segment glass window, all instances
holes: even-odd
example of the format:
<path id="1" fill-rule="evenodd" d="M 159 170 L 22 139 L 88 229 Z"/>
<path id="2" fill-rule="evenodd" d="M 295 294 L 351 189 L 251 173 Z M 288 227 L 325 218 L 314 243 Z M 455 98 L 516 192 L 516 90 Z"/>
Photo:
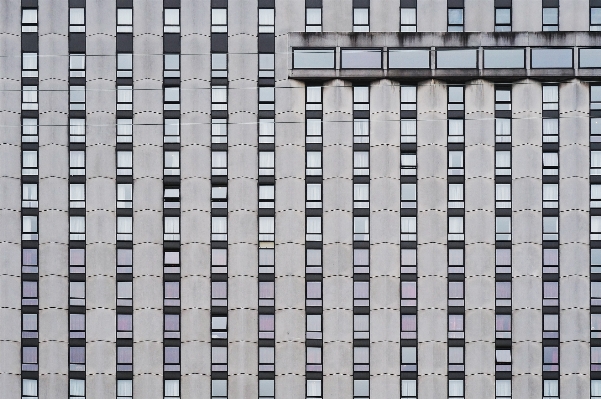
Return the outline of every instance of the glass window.
<path id="1" fill-rule="evenodd" d="M 525 68 L 525 49 L 517 48 L 515 49 L 484 49 L 484 68 L 488 69 L 495 68 Z"/>
<path id="2" fill-rule="evenodd" d="M 417 8 L 400 8 L 400 25 L 401 23 L 400 32 L 416 32 L 417 24 Z"/>
<path id="3" fill-rule="evenodd" d="M 573 68 L 573 59 L 572 61 L 573 51 L 571 48 L 567 49 L 561 48 L 531 48 L 531 67 L 535 69 L 538 68 Z"/>
<path id="4" fill-rule="evenodd" d="M 306 25 L 305 32 L 322 32 L 322 8 L 306 8 Z"/>
<path id="5" fill-rule="evenodd" d="M 448 8 L 448 32 L 463 32 L 464 14 L 464 8 Z"/>
<path id="6" fill-rule="evenodd" d="M 331 69 L 335 68 L 335 53 L 334 49 L 293 49 L 293 68 L 300 69 Z"/>
<path id="7" fill-rule="evenodd" d="M 436 50 L 437 64 L 436 68 L 477 68 L 477 57 L 478 51 L 475 49 L 460 49 L 456 50 Z"/>
<path id="8" fill-rule="evenodd" d="M 366 68 L 371 69 L 382 69 L 382 49 L 341 49 L 341 68 L 346 69 L 362 69 Z"/>
<path id="9" fill-rule="evenodd" d="M 369 8 L 353 8 L 353 32 L 369 32 Z"/>
<path id="10" fill-rule="evenodd" d="M 424 49 L 389 49 L 388 57 L 389 67 L 391 69 L 430 69 L 430 50 Z"/>

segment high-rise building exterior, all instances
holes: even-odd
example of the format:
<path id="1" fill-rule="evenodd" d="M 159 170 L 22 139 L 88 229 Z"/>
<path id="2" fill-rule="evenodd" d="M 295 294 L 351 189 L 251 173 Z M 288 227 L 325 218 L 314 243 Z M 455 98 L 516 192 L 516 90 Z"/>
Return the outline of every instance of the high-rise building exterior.
<path id="1" fill-rule="evenodd" d="M 0 9 L 0 398 L 15 399 L 601 399 L 601 0 L 2 0 Z"/>

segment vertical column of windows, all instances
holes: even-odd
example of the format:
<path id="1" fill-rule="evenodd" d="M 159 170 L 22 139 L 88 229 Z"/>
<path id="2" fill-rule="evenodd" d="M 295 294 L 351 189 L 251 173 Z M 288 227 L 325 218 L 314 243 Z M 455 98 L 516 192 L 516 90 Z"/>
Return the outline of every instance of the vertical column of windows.
<path id="1" fill-rule="evenodd" d="M 353 86 L 353 195 L 354 199 L 353 214 L 353 245 L 354 257 L 353 294 L 354 304 L 353 308 L 354 320 L 353 354 L 354 362 L 353 374 L 354 386 L 354 399 L 360 399 L 369 398 L 370 386 L 370 332 L 369 328 L 370 308 L 370 270 L 369 266 L 370 256 L 370 207 L 369 203 L 370 193 L 370 119 L 370 99 L 369 86 Z"/>
<path id="2" fill-rule="evenodd" d="M 542 7 L 542 31 L 559 31 L 559 0 L 543 0 Z"/>
<path id="3" fill-rule="evenodd" d="M 258 100 L 258 127 L 259 131 L 258 156 L 258 184 L 259 196 L 258 200 L 259 218 L 258 229 L 259 255 L 259 273 L 258 290 L 259 294 L 258 313 L 258 328 L 259 346 L 258 351 L 259 367 L 259 376 L 258 393 L 260 399 L 273 399 L 275 395 L 275 273 L 274 266 L 275 230 L 275 212 L 274 208 L 275 182 L 275 122 L 275 81 L 274 76 L 275 40 L 275 2 L 271 0 L 259 0 L 258 5 L 258 49 L 259 53 Z M 270 257 L 269 265 L 262 265 L 261 257 Z M 266 61 L 261 65 L 261 60 Z"/>
<path id="4" fill-rule="evenodd" d="M 133 1 L 121 0 L 117 3 L 116 79 L 116 171 L 116 223 L 117 227 L 116 236 L 116 352 L 116 395 L 117 399 L 132 399 L 133 395 L 133 146 L 132 142 L 133 134 L 133 41 L 132 30 L 133 14 Z"/>
<path id="5" fill-rule="evenodd" d="M 22 193 L 21 216 L 22 220 L 21 229 L 22 234 L 21 241 L 21 290 L 21 373 L 22 395 L 23 399 L 37 399 L 38 395 L 39 367 L 39 329 L 38 325 L 39 305 L 38 298 L 39 286 L 38 252 L 39 248 L 38 233 L 38 219 L 39 215 L 38 194 L 39 181 L 38 172 L 38 123 L 39 119 L 37 94 L 38 90 L 38 59 L 37 8 L 26 8 L 25 5 L 31 6 L 32 2 L 23 2 L 22 15 L 22 30 L 21 42 L 22 50 L 22 71 L 21 152 L 22 166 L 21 179 Z"/>
<path id="6" fill-rule="evenodd" d="M 497 154 L 496 160 L 502 160 L 502 165 L 497 164 L 495 176 L 495 215 L 496 219 L 495 230 L 496 235 L 495 244 L 495 299 L 495 387 L 496 399 L 511 399 L 512 358 L 512 267 L 512 232 L 511 228 L 512 196 L 511 160 L 512 120 L 511 86 L 504 86 L 500 85 L 495 87 L 495 150 Z"/>
<path id="7" fill-rule="evenodd" d="M 322 32 L 322 5 L 323 0 L 305 0 L 305 32 Z"/>
<path id="8" fill-rule="evenodd" d="M 353 32 L 370 32 L 370 0 L 353 0 Z"/>
<path id="9" fill-rule="evenodd" d="M 464 170 L 464 131 L 465 121 L 464 86 L 448 86 L 448 231 L 448 383 L 448 397 L 454 399 L 464 398 L 465 384 L 465 339 L 464 335 L 465 327 L 465 305 L 464 301 L 465 293 L 465 286 L 464 255 L 465 249 L 464 226 L 464 192 L 465 187 Z"/>
<path id="10" fill-rule="evenodd" d="M 163 264 L 164 302 L 163 313 L 163 351 L 164 395 L 165 399 L 179 399 L 181 381 L 181 338 L 180 334 L 181 318 L 181 304 L 180 231 L 181 219 L 180 196 L 180 115 L 180 34 L 180 1 L 164 0 L 163 5 L 163 96 L 164 101 L 163 110 L 163 157 L 164 161 L 163 180 Z"/>
<path id="11" fill-rule="evenodd" d="M 86 42 L 85 29 L 85 0 L 69 0 L 69 152 L 69 338 L 69 393 L 71 399 L 85 399 L 86 381 L 86 342 L 85 338 L 86 312 L 86 272 L 85 267 L 86 235 L 86 210 L 85 206 L 86 182 L 86 142 L 85 134 L 86 118 L 85 46 Z"/>
<path id="12" fill-rule="evenodd" d="M 464 32 L 464 0 L 447 0 L 447 32 Z"/>
<path id="13" fill-rule="evenodd" d="M 417 0 L 401 0 L 400 5 L 400 32 L 417 32 Z"/>
<path id="14" fill-rule="evenodd" d="M 323 186 L 322 157 L 323 148 L 322 140 L 323 107 L 321 86 L 306 86 L 306 93 L 306 238 L 305 242 L 306 252 L 306 268 L 305 272 L 306 288 L 306 397 L 312 399 L 320 399 L 322 395 L 323 367 L 323 337 L 322 332 L 323 320 L 323 281 L 322 258 L 323 241 L 322 236 L 322 219 L 323 213 L 322 190 Z"/>
<path id="15" fill-rule="evenodd" d="M 508 32 L 512 31 L 512 0 L 495 0 L 494 7 L 495 5 L 495 32 Z"/>
<path id="16" fill-rule="evenodd" d="M 228 282 L 228 168 L 228 136 L 227 88 L 228 84 L 228 17 L 227 0 L 212 0 L 211 17 L 211 115 L 211 269 L 211 398 L 227 399 L 228 381 L 228 309 L 227 304 Z"/>
<path id="17" fill-rule="evenodd" d="M 401 399 L 416 399 L 417 395 L 417 230 L 417 190 L 416 163 L 417 97 L 417 86 L 401 86 L 400 90 L 401 102 L 400 116 L 401 122 L 401 217 L 401 262 L 400 267 L 401 285 L 401 330 L 400 334 L 401 352 Z"/>
<path id="18" fill-rule="evenodd" d="M 543 103 L 542 107 L 543 125 L 543 222 L 542 230 L 543 286 L 543 329 L 542 333 L 543 351 L 543 398 L 548 399 L 559 399 L 559 242 L 558 177 L 559 159 L 558 129 L 559 123 L 559 87 L 556 83 L 552 85 L 543 85 Z"/>
<path id="19" fill-rule="evenodd" d="M 590 230 L 590 277 L 591 281 L 590 298 L 590 343 L 591 399 L 601 399 L 601 168 L 601 85 L 590 85 L 590 147 L 591 155 L 590 160 L 591 164 L 590 175 Z"/>

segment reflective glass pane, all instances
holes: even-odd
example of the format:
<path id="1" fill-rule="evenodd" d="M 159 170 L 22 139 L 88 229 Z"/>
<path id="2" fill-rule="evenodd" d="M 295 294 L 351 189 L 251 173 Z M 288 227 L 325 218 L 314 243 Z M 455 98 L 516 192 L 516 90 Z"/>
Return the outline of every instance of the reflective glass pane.
<path id="1" fill-rule="evenodd" d="M 572 68 L 572 49 L 561 49 L 539 48 L 533 48 L 531 52 L 531 62 L 532 68 Z"/>
<path id="2" fill-rule="evenodd" d="M 335 55 L 334 49 L 296 49 L 293 54 L 294 62 L 294 68 L 317 69 L 330 69 L 335 67 L 334 59 Z"/>
<path id="3" fill-rule="evenodd" d="M 525 68 L 525 53 L 523 49 L 484 49 L 484 68 Z"/>
<path id="4" fill-rule="evenodd" d="M 477 68 L 477 49 L 462 49 L 460 50 L 437 50 L 437 68 Z"/>
<path id="5" fill-rule="evenodd" d="M 403 49 L 393 50 L 392 48 L 389 52 L 389 68 L 401 68 L 405 69 L 430 68 L 430 51 L 426 49 L 419 49 L 409 50 Z"/>
<path id="6" fill-rule="evenodd" d="M 382 68 L 382 49 L 343 49 L 341 52 L 341 68 L 369 68 L 378 69 Z"/>

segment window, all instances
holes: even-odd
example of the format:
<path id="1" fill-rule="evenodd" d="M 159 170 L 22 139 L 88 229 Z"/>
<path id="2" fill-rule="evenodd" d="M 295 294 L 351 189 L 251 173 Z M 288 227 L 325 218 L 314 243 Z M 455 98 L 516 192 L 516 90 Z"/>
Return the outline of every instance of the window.
<path id="1" fill-rule="evenodd" d="M 22 371 L 38 371 L 38 346 L 22 346 Z"/>
<path id="2" fill-rule="evenodd" d="M 117 273 L 127 273 L 132 274 L 133 256 L 133 251 L 130 249 L 117 248 Z"/>
<path id="3" fill-rule="evenodd" d="M 496 380 L 495 392 L 496 394 L 496 399 L 511 399 L 511 380 Z"/>
<path id="4" fill-rule="evenodd" d="M 227 241 L 227 217 L 212 217 L 212 238 L 210 238 L 214 241 Z"/>
<path id="5" fill-rule="evenodd" d="M 410 380 L 405 379 L 401 380 L 401 399 L 416 399 L 417 397 L 417 381 L 415 380 Z"/>
<path id="6" fill-rule="evenodd" d="M 69 32 L 85 32 L 85 8 L 70 8 L 69 21 Z"/>
<path id="7" fill-rule="evenodd" d="M 464 166 L 463 159 L 464 155 L 463 151 L 448 151 L 448 175 L 464 175 Z"/>
<path id="8" fill-rule="evenodd" d="M 449 398 L 463 398 L 464 396 L 464 380 L 453 380 L 449 379 L 448 383 L 449 389 Z"/>
<path id="9" fill-rule="evenodd" d="M 353 109 L 356 111 L 359 110 L 364 110 L 369 111 L 369 87 L 365 86 L 355 86 L 353 89 L 353 97 L 354 105 Z"/>
<path id="10" fill-rule="evenodd" d="M 175 346 L 164 346 L 164 371 L 180 371 L 180 348 Z"/>
<path id="11" fill-rule="evenodd" d="M 318 314 L 307 314 L 306 325 L 307 330 L 306 333 L 306 339 L 315 339 L 322 340 L 322 315 Z"/>
<path id="12" fill-rule="evenodd" d="M 558 110 L 559 95 L 558 86 L 556 85 L 543 85 L 543 110 Z"/>
<path id="13" fill-rule="evenodd" d="M 354 314 L 354 339 L 369 339 L 369 315 L 365 315 L 361 314 L 362 315 Z"/>
<path id="14" fill-rule="evenodd" d="M 558 208 L 558 184 L 543 184 L 543 208 Z"/>
<path id="15" fill-rule="evenodd" d="M 464 347 L 461 346 L 457 347 L 452 346 L 448 348 L 448 372 L 459 371 L 464 371 Z"/>
<path id="16" fill-rule="evenodd" d="M 223 399 L 227 398 L 227 380 L 212 380 L 211 397 L 211 399 Z"/>
<path id="17" fill-rule="evenodd" d="M 117 306 L 132 306 L 133 303 L 132 299 L 133 287 L 133 282 L 123 281 L 117 281 Z"/>
<path id="18" fill-rule="evenodd" d="M 496 216 L 496 241 L 511 241 L 511 217 L 502 217 Z"/>
<path id="19" fill-rule="evenodd" d="M 227 86 L 213 86 L 211 90 L 212 96 L 212 110 L 223 110 L 227 111 Z"/>
<path id="20" fill-rule="evenodd" d="M 555 281 L 543 281 L 543 306 L 559 306 L 559 283 Z"/>
<path id="21" fill-rule="evenodd" d="M 559 339 L 559 314 L 543 314 L 543 338 L 554 338 Z"/>
<path id="22" fill-rule="evenodd" d="M 275 92 L 275 87 L 259 87 L 259 110 L 274 110 Z"/>
<path id="23" fill-rule="evenodd" d="M 417 303 L 417 281 L 401 281 L 401 306 L 409 306 L 414 307 Z"/>
<path id="24" fill-rule="evenodd" d="M 273 380 L 259 380 L 259 399 L 274 399 L 275 395 L 275 381 Z"/>
<path id="25" fill-rule="evenodd" d="M 38 395 L 38 391 L 37 380 L 31 379 L 23 379 L 22 384 L 22 394 L 23 398 L 30 398 L 35 399 Z"/>
<path id="26" fill-rule="evenodd" d="M 548 248 L 543 248 L 543 273 L 547 273 L 558 274 L 558 262 L 559 260 L 558 249 Z"/>
<path id="27" fill-rule="evenodd" d="M 34 313 L 32 314 L 22 313 L 22 338 L 38 338 L 38 315 Z"/>
<path id="28" fill-rule="evenodd" d="M 132 119 L 119 118 L 117 121 L 117 143 L 131 143 L 132 141 L 133 127 L 133 123 Z"/>
<path id="29" fill-rule="evenodd" d="M 511 13 L 512 9 L 509 7 L 499 7 L 495 9 L 495 32 L 509 32 L 512 30 L 511 21 Z"/>
<path id="30" fill-rule="evenodd" d="M 511 339 L 511 314 L 495 314 L 495 319 L 496 339 Z"/>
<path id="31" fill-rule="evenodd" d="M 164 110 L 180 110 L 180 87 L 164 87 Z"/>
<path id="32" fill-rule="evenodd" d="M 164 339 L 180 339 L 180 314 L 164 314 Z"/>
<path id="33" fill-rule="evenodd" d="M 498 248 L 495 250 L 496 254 L 496 273 L 511 273 L 511 249 L 505 248 Z"/>
<path id="34" fill-rule="evenodd" d="M 402 216 L 401 219 L 401 241 L 416 241 L 416 231 L 417 225 L 415 216 Z"/>
<path id="35" fill-rule="evenodd" d="M 165 399 L 179 399 L 180 395 L 180 381 L 178 380 L 165 380 L 164 383 L 164 393 Z"/>
<path id="36" fill-rule="evenodd" d="M 212 119 L 211 123 L 211 127 L 212 143 L 227 143 L 227 119 Z"/>
<path id="37" fill-rule="evenodd" d="M 227 347 L 219 347 L 213 346 L 211 349 L 212 354 L 211 355 L 212 368 L 210 369 L 213 371 L 227 371 Z M 259 348 L 260 352 L 264 348 Z"/>
<path id="38" fill-rule="evenodd" d="M 37 22 L 38 24 L 38 9 L 22 9 L 22 32 L 38 32 Z"/>
<path id="39" fill-rule="evenodd" d="M 600 5 L 594 5 L 596 6 L 591 6 L 590 11 L 590 31 L 601 31 L 601 9 Z M 600 388 L 601 390 L 601 385 Z M 600 395 L 601 397 L 601 392 Z"/>
<path id="40" fill-rule="evenodd" d="M 69 306 L 85 306 L 85 282 L 78 282 L 71 281 L 69 284 L 69 291 L 70 295 Z"/>
<path id="41" fill-rule="evenodd" d="M 275 288 L 274 282 L 261 281 L 259 284 L 259 306 L 274 306 L 274 302 Z M 316 298 L 321 298 L 321 290 L 319 287 L 319 296 Z M 309 297 L 309 285 L 307 288 L 307 294 Z M 311 293 L 315 293 L 312 290 Z M 314 286 L 310 288 L 315 288 Z M 321 303 L 321 300 L 318 301 Z"/>
<path id="42" fill-rule="evenodd" d="M 496 208 L 511 208 L 511 184 L 497 183 L 495 186 L 496 204 Z"/>
<path id="43" fill-rule="evenodd" d="M 601 338 L 601 314 L 591 314 L 591 338 Z"/>
<path id="44" fill-rule="evenodd" d="M 69 371 L 85 371 L 85 346 L 81 347 L 77 346 L 78 347 L 69 347 Z"/>
<path id="45" fill-rule="evenodd" d="M 448 306 L 460 306 L 460 307 L 464 306 L 464 281 L 449 281 L 448 286 Z"/>
<path id="46" fill-rule="evenodd" d="M 448 25 L 447 32 L 463 32 L 464 28 L 464 8 L 452 8 L 448 7 Z"/>
<path id="47" fill-rule="evenodd" d="M 417 32 L 417 2 L 407 1 L 401 1 L 400 16 L 400 32 Z"/>
<path id="48" fill-rule="evenodd" d="M 311 380 L 307 379 L 306 383 L 307 397 L 309 399 L 317 399 L 322 397 L 322 381 L 320 380 Z"/>
<path id="49" fill-rule="evenodd" d="M 405 118 L 405 115 L 401 115 L 401 143 L 416 143 L 416 137 L 417 123 L 416 114 L 409 118 Z M 406 111 L 416 111 L 417 107 L 417 90 L 416 86 L 401 86 L 401 112 Z"/>
<path id="50" fill-rule="evenodd" d="M 448 273 L 464 273 L 464 256 L 463 249 L 448 249 Z"/>
<path id="51" fill-rule="evenodd" d="M 117 77 L 126 77 L 131 78 L 133 73 L 133 54 L 129 53 L 117 53 Z"/>
<path id="52" fill-rule="evenodd" d="M 38 142 L 38 119 L 34 118 L 22 118 L 22 142 Z"/>
<path id="53" fill-rule="evenodd" d="M 448 339 L 464 339 L 464 316 L 461 314 L 448 314 Z"/>
<path id="54" fill-rule="evenodd" d="M 416 197 L 417 193 L 416 188 L 416 183 L 401 183 L 401 208 L 416 208 Z"/>
<path id="55" fill-rule="evenodd" d="M 22 273 L 38 273 L 38 253 L 36 248 L 22 248 Z"/>
<path id="56" fill-rule="evenodd" d="M 271 217 L 265 216 L 263 217 L 259 217 L 259 241 L 263 242 L 264 241 L 274 241 L 274 229 L 275 231 L 274 217 L 270 216 Z"/>
<path id="57" fill-rule="evenodd" d="M 369 371 L 369 346 L 355 346 L 353 349 L 353 371 Z"/>
<path id="58" fill-rule="evenodd" d="M 448 185 L 448 208 L 464 208 L 464 183 L 453 183 Z"/>
<path id="59" fill-rule="evenodd" d="M 365 273 L 369 273 L 369 249 L 363 249 L 355 248 L 353 249 L 354 267 L 354 274 Z"/>
<path id="60" fill-rule="evenodd" d="M 370 29 L 369 24 L 369 8 L 353 8 L 353 32 L 369 32 Z"/>
<path id="61" fill-rule="evenodd" d="M 259 16 L 259 27 L 258 29 L 259 33 L 274 33 L 275 13 L 275 9 L 271 8 L 261 8 L 258 10 Z"/>
<path id="62" fill-rule="evenodd" d="M 275 347 L 259 347 L 259 371 L 274 371 L 275 351 Z"/>
<path id="63" fill-rule="evenodd" d="M 543 22 L 542 31 L 559 31 L 559 7 L 558 5 L 555 7 L 543 7 L 542 11 L 543 13 L 542 17 Z"/>
<path id="64" fill-rule="evenodd" d="M 311 8 L 307 7 L 306 10 L 306 17 L 305 32 L 322 32 L 322 8 Z"/>
<path id="65" fill-rule="evenodd" d="M 227 8 L 213 8 L 211 11 L 212 26 L 211 33 L 227 33 Z"/>
<path id="66" fill-rule="evenodd" d="M 558 161 L 559 161 L 557 152 L 543 152 L 543 175 L 558 175 Z M 593 165 L 593 159 L 591 155 L 591 165 Z M 594 152 L 591 150 L 591 154 Z"/>
<path id="67" fill-rule="evenodd" d="M 70 161 L 70 176 L 81 175 L 85 175 L 85 151 L 69 151 Z"/>
<path id="68" fill-rule="evenodd" d="M 275 187 L 272 185 L 259 185 L 259 208 L 269 208 L 274 209 L 274 203 Z M 318 195 L 321 196 L 321 194 Z M 309 191 L 308 194 L 309 196 Z"/>
<path id="69" fill-rule="evenodd" d="M 543 219 L 543 240 L 554 240 L 554 241 L 558 240 L 559 226 L 559 221 L 557 216 L 544 216 Z"/>
<path id="70" fill-rule="evenodd" d="M 543 380 L 543 399 L 558 399 L 559 397 L 559 381 L 557 380 Z"/>
<path id="71" fill-rule="evenodd" d="M 167 280 L 164 284 L 164 306 L 180 306 L 180 282 L 178 281 L 172 282 Z"/>
<path id="72" fill-rule="evenodd" d="M 38 240 L 38 216 L 22 216 L 22 240 Z"/>
<path id="73" fill-rule="evenodd" d="M 306 241 L 322 241 L 322 227 L 321 223 L 322 221 L 321 217 L 318 216 L 314 217 L 306 217 Z"/>
<path id="74" fill-rule="evenodd" d="M 71 248 L 69 251 L 69 257 L 70 273 L 85 273 L 85 249 L 81 249 Z"/>
<path id="75" fill-rule="evenodd" d="M 511 307 L 512 289 L 512 285 L 510 281 L 498 281 L 495 283 L 496 301 L 496 307 Z"/>
<path id="76" fill-rule="evenodd" d="M 133 225 L 132 217 L 122 216 L 117 216 L 117 241 L 132 241 Z"/>
<path id="77" fill-rule="evenodd" d="M 320 249 L 306 249 L 306 273 L 322 273 L 322 258 Z M 355 259 L 355 265 L 357 262 Z"/>
<path id="78" fill-rule="evenodd" d="M 548 347 L 543 347 L 543 371 L 559 371 L 559 348 L 555 346 Z"/>
<path id="79" fill-rule="evenodd" d="M 164 151 L 164 176 L 173 175 L 180 175 L 180 151 Z"/>
<path id="80" fill-rule="evenodd" d="M 495 175 L 511 175 L 511 151 L 495 151 Z"/>
<path id="81" fill-rule="evenodd" d="M 85 399 L 85 380 L 71 379 L 69 381 L 69 392 L 70 396 L 69 399 Z"/>
<path id="82" fill-rule="evenodd" d="M 322 158 L 322 152 L 318 151 L 306 151 L 306 175 L 322 175 L 322 161 L 321 156 Z M 601 151 L 600 153 L 600 168 L 601 166 Z"/>
<path id="83" fill-rule="evenodd" d="M 263 77 L 272 78 L 275 76 L 275 55 L 267 53 L 259 53 L 259 78 Z"/>
<path id="84" fill-rule="evenodd" d="M 170 217 L 164 217 L 164 241 L 180 241 L 180 218 L 176 216 L 172 216 Z"/>
<path id="85" fill-rule="evenodd" d="M 132 380 L 117 380 L 117 399 L 132 399 L 133 391 L 133 387 Z"/>
<path id="86" fill-rule="evenodd" d="M 401 250 L 401 273 L 408 273 L 415 274 L 416 272 L 417 256 L 416 249 L 409 249 L 405 248 Z"/>
<path id="87" fill-rule="evenodd" d="M 28 184 L 24 183 L 22 186 L 22 208 L 38 208 L 38 186 L 36 183 L 32 183 Z"/>
<path id="88" fill-rule="evenodd" d="M 495 353 L 496 363 L 496 371 L 506 371 L 511 372 L 511 349 L 496 349 Z"/>
<path id="89" fill-rule="evenodd" d="M 38 77 L 38 53 L 22 53 L 22 77 Z"/>
<path id="90" fill-rule="evenodd" d="M 86 133 L 85 119 L 79 118 L 69 118 L 69 123 L 70 143 L 85 143 L 85 131 Z"/>
<path id="91" fill-rule="evenodd" d="M 179 251 L 164 251 L 164 274 L 175 273 L 180 273 L 180 255 Z"/>
<path id="92" fill-rule="evenodd" d="M 274 339 L 275 315 L 271 314 L 259 314 L 259 339 Z"/>
<path id="93" fill-rule="evenodd" d="M 22 110 L 38 110 L 38 86 L 22 86 Z"/>
<path id="94" fill-rule="evenodd" d="M 117 110 L 132 110 L 133 102 L 133 87 L 130 85 L 118 85 L 117 88 Z"/>
<path id="95" fill-rule="evenodd" d="M 417 315 L 413 314 L 402 314 L 401 317 L 401 339 L 416 339 L 417 335 Z"/>
<path id="96" fill-rule="evenodd" d="M 306 371 L 310 371 L 321 372 L 322 370 L 322 347 L 306 347 Z"/>
<path id="97" fill-rule="evenodd" d="M 70 240 L 85 240 L 85 216 L 70 216 Z"/>
<path id="98" fill-rule="evenodd" d="M 322 86 L 306 86 L 306 111 L 313 110 L 319 111 L 322 110 Z"/>
<path id="99" fill-rule="evenodd" d="M 211 321 L 212 339 L 227 339 L 227 317 L 221 316 L 212 316 Z"/>
<path id="100" fill-rule="evenodd" d="M 132 158 L 132 151 L 117 151 L 117 175 L 127 175 L 131 176 L 132 174 L 133 159 Z"/>
<path id="101" fill-rule="evenodd" d="M 180 8 L 169 8 L 164 10 L 164 33 L 180 33 Z"/>
<path id="102" fill-rule="evenodd" d="M 212 77 L 217 78 L 227 78 L 227 53 L 211 53 L 211 59 Z M 177 57 L 177 68 L 179 71 L 179 55 L 174 54 L 169 56 Z M 167 56 L 166 54 L 165 63 L 165 68 L 167 71 Z M 258 62 L 261 64 L 262 54 L 260 54 L 259 57 L 260 61 Z M 178 71 L 177 77 L 179 77 L 179 73 Z M 259 67 L 261 70 L 261 65 Z M 267 65 L 263 65 L 264 67 Z M 272 69 L 274 69 L 272 65 Z"/>
<path id="103" fill-rule="evenodd" d="M 364 175 L 369 175 L 369 151 L 354 151 L 353 156 L 354 154 L 354 166 L 353 173 L 355 176 Z"/>
<path id="104" fill-rule="evenodd" d="M 132 339 L 133 329 L 133 318 L 132 314 L 117 314 L 117 338 L 121 338 Z"/>
<path id="105" fill-rule="evenodd" d="M 38 306 L 38 281 L 22 281 L 22 306 Z"/>
<path id="106" fill-rule="evenodd" d="M 369 241 L 369 217 L 357 217 L 357 216 L 353 218 L 353 226 L 354 235 L 353 237 L 354 241 Z"/>
<path id="107" fill-rule="evenodd" d="M 133 189 L 133 185 L 130 183 L 117 184 L 117 208 L 127 208 L 132 209 Z"/>
<path id="108" fill-rule="evenodd" d="M 354 307 L 361 306 L 369 306 L 369 282 L 363 281 L 355 281 L 353 284 L 354 290 L 353 288 L 354 294 Z"/>
<path id="109" fill-rule="evenodd" d="M 133 32 L 132 24 L 133 22 L 133 9 L 129 8 L 117 8 L 117 32 Z"/>

